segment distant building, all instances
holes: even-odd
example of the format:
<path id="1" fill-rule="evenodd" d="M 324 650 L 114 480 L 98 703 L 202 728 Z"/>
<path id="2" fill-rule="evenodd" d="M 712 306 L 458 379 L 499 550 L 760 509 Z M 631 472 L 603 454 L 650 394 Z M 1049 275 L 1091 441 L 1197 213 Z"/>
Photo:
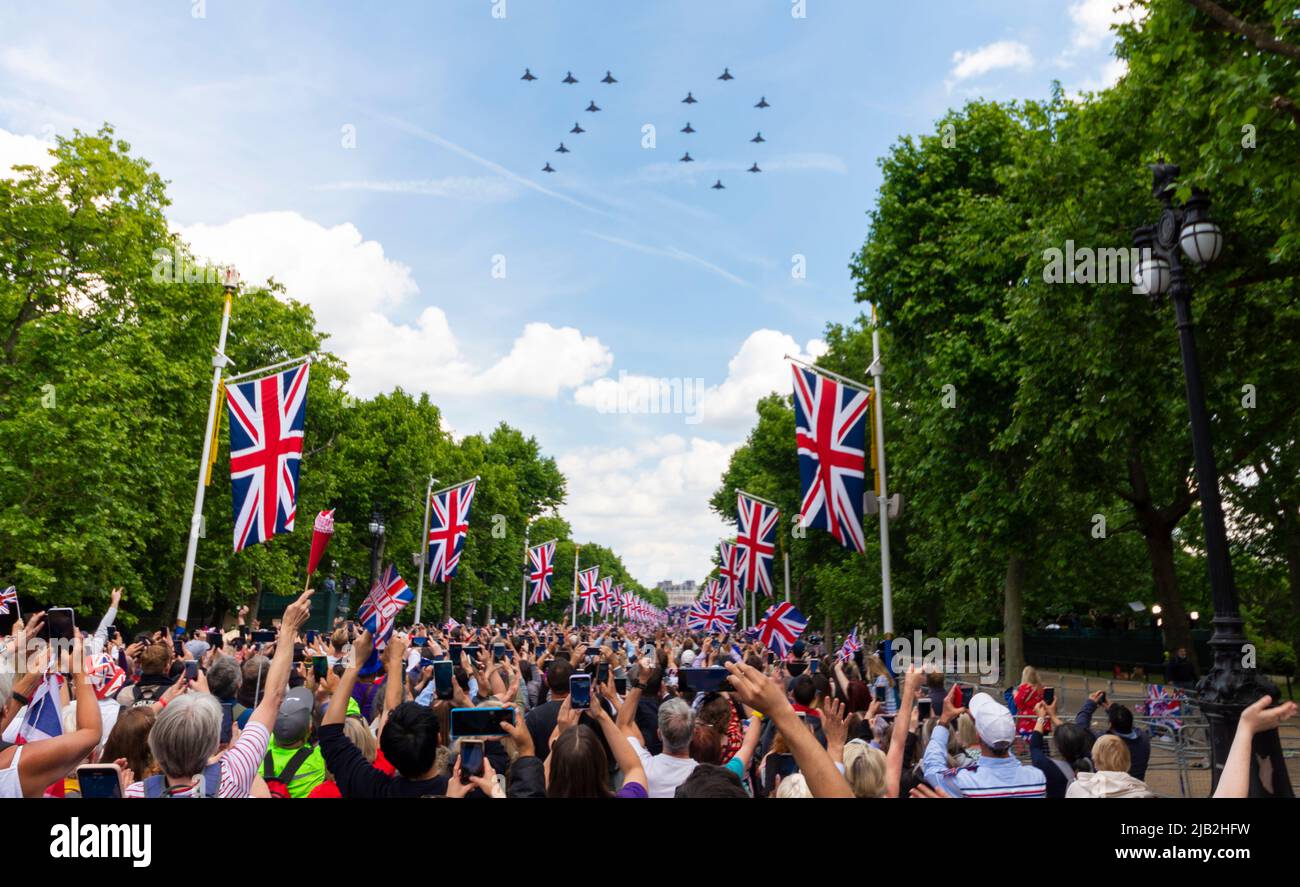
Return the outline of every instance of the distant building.
<path id="1" fill-rule="evenodd" d="M 665 593 L 668 607 L 688 605 L 694 603 L 699 591 L 695 580 L 687 580 L 680 583 L 676 583 L 670 580 L 665 580 L 658 583 L 657 588 Z"/>

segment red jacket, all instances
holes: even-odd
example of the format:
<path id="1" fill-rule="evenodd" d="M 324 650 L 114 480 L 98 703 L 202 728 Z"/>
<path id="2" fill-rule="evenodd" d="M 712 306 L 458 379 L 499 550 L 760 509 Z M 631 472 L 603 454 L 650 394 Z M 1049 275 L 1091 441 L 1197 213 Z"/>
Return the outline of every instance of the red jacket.
<path id="1" fill-rule="evenodd" d="M 1044 698 L 1043 688 L 1028 684 L 1021 684 L 1017 689 L 1013 698 L 1016 708 L 1017 731 L 1022 734 L 1027 734 L 1033 732 L 1037 719 L 1035 711 L 1037 703 L 1042 702 Z M 1049 718 L 1045 724 L 1045 733 L 1051 734 L 1051 722 Z"/>

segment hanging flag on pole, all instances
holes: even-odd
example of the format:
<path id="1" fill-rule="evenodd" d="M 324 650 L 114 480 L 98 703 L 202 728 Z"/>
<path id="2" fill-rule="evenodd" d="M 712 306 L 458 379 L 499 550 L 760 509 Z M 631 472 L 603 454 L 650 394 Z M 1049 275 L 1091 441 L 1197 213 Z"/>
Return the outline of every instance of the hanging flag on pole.
<path id="1" fill-rule="evenodd" d="M 781 602 L 769 608 L 762 619 L 756 624 L 760 641 L 782 657 L 787 656 L 794 643 L 807 627 L 808 621 L 791 603 Z"/>
<path id="2" fill-rule="evenodd" d="M 739 490 L 738 495 L 738 534 L 736 544 L 739 556 L 739 568 L 743 590 L 751 596 L 760 591 L 767 597 L 772 597 L 772 564 L 776 546 L 776 536 L 780 514 L 775 505 Z"/>
<path id="3" fill-rule="evenodd" d="M 720 562 L 719 569 L 719 603 L 729 609 L 740 609 L 744 604 L 744 594 L 739 573 L 740 568 L 738 547 L 733 543 L 724 541 L 719 543 Z"/>
<path id="4" fill-rule="evenodd" d="M 225 385 L 230 420 L 230 447 L 233 517 L 233 551 L 237 552 L 250 545 L 268 541 L 274 535 L 294 531 L 299 469 L 303 447 L 309 362 L 303 362 L 286 370 L 258 379 Z"/>
<path id="5" fill-rule="evenodd" d="M 801 526 L 825 528 L 842 545 L 858 552 L 865 551 L 863 523 L 867 416 L 871 400 L 869 392 L 810 368 L 792 365 L 794 380 L 794 406 L 802 491 Z"/>
<path id="6" fill-rule="evenodd" d="M 553 540 L 528 549 L 530 568 L 528 578 L 529 592 L 528 605 L 533 606 L 551 598 L 551 577 L 554 572 L 554 558 L 557 540 Z"/>
<path id="7" fill-rule="evenodd" d="M 578 594 L 581 605 L 580 610 L 582 615 L 593 614 L 597 604 L 597 596 L 599 592 L 598 567 L 591 567 L 580 571 L 577 575 L 579 586 Z"/>
<path id="8" fill-rule="evenodd" d="M 332 537 L 334 530 L 334 509 L 320 511 L 313 524 L 313 534 L 307 570 L 308 581 L 318 565 Z"/>
<path id="9" fill-rule="evenodd" d="M 454 578 L 469 527 L 469 514 L 478 476 L 470 480 L 431 494 L 431 513 L 427 544 L 428 550 L 429 575 L 432 582 L 446 582 Z"/>

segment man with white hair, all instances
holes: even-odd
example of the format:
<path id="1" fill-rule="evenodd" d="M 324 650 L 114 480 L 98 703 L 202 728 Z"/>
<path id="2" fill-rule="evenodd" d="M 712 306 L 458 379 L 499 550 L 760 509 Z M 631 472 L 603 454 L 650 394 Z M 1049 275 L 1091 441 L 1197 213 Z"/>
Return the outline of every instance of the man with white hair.
<path id="1" fill-rule="evenodd" d="M 1007 707 L 986 693 L 973 695 L 969 706 L 981 747 L 981 755 L 978 761 L 963 767 L 951 768 L 946 765 L 950 723 L 967 710 L 959 705 L 959 686 L 955 684 L 945 701 L 938 723 L 933 730 L 922 761 L 925 779 L 930 785 L 943 790 L 953 797 L 982 798 L 1046 798 L 1044 773 L 1036 767 L 1022 764 L 1010 754 L 1010 747 L 1016 736 L 1015 722 Z"/>
<path id="2" fill-rule="evenodd" d="M 634 685 L 620 711 L 617 723 L 641 761 L 648 781 L 647 791 L 650 798 L 673 798 L 678 788 L 698 765 L 690 756 L 690 746 L 695 724 L 695 714 L 686 702 L 678 698 L 669 699 L 658 707 L 658 735 L 662 743 L 663 753 L 653 755 L 646 749 L 643 734 L 634 719 L 641 692 L 639 685 Z"/>

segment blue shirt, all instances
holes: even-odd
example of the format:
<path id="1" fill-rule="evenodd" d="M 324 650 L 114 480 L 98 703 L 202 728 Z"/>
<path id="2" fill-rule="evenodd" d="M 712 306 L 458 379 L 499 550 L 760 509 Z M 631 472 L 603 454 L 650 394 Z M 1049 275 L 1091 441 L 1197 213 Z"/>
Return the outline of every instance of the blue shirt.
<path id="1" fill-rule="evenodd" d="M 936 725 L 924 753 L 922 764 L 925 778 L 930 785 L 942 789 L 954 797 L 979 798 L 1046 798 L 1046 778 L 1037 767 L 1022 765 L 1013 755 L 1003 758 L 982 755 L 977 763 L 957 768 L 949 768 L 947 764 L 947 750 L 949 731 L 946 726 Z"/>

